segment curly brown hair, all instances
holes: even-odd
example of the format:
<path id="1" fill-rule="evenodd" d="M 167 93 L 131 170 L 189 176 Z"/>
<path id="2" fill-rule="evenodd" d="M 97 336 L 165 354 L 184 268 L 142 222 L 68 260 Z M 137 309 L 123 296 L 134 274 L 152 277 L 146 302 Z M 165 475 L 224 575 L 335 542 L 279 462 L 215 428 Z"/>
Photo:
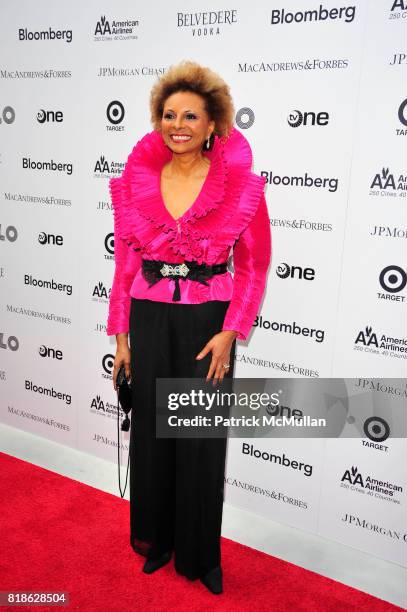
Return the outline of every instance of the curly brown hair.
<path id="1" fill-rule="evenodd" d="M 176 65 L 171 65 L 167 71 L 153 86 L 150 93 L 150 105 L 151 121 L 155 130 L 161 131 L 161 123 L 165 101 L 171 95 L 179 91 L 189 91 L 200 95 L 205 101 L 205 109 L 210 119 L 215 121 L 215 133 L 220 137 L 227 138 L 233 126 L 235 111 L 229 87 L 219 75 L 210 69 L 190 60 L 184 60 Z"/>

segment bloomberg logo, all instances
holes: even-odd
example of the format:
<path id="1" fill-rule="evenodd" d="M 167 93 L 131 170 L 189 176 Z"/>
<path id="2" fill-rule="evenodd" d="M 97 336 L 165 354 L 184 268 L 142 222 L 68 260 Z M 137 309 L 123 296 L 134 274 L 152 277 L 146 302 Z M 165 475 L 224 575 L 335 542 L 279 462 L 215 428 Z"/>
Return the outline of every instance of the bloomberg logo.
<path id="1" fill-rule="evenodd" d="M 318 9 L 312 9 L 303 11 L 291 12 L 286 11 L 286 9 L 274 9 L 271 13 L 271 25 L 281 24 L 285 24 L 322 21 L 339 19 L 349 23 L 353 21 L 355 16 L 356 8 L 355 6 L 325 9 L 321 3 Z"/>

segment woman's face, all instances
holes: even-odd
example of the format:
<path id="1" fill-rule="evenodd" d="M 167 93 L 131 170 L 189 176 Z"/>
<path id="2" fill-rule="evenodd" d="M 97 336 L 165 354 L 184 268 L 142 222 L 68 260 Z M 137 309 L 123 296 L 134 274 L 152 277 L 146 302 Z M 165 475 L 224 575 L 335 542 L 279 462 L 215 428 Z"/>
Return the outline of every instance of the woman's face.
<path id="1" fill-rule="evenodd" d="M 178 153 L 189 152 L 202 149 L 203 143 L 212 133 L 215 127 L 215 122 L 210 120 L 208 115 L 204 108 L 204 99 L 199 95 L 192 92 L 186 92 L 180 91 L 169 96 L 164 103 L 163 113 L 161 121 L 161 131 L 165 143 L 173 152 Z M 183 139 L 176 139 L 176 135 L 183 136 Z"/>

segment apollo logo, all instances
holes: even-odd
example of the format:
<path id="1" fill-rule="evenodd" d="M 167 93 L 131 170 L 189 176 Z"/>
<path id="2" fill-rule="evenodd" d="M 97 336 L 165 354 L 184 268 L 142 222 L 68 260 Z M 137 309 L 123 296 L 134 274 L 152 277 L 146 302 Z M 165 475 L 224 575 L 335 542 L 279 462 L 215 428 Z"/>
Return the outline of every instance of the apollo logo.
<path id="1" fill-rule="evenodd" d="M 6 240 L 9 242 L 14 242 L 17 240 L 18 236 L 18 232 L 15 226 L 10 225 L 5 227 L 4 231 L 1 224 L 0 225 L 0 241 L 4 241 Z"/>
<path id="2" fill-rule="evenodd" d="M 251 127 L 254 123 L 255 117 L 254 113 L 252 109 L 247 107 L 243 107 L 237 112 L 236 117 L 236 122 L 237 126 L 241 129 L 247 129 Z"/>
<path id="3" fill-rule="evenodd" d="M 5 106 L 1 113 L 0 120 L 0 124 L 4 123 L 7 124 L 11 124 L 14 122 L 15 118 L 15 110 L 10 106 Z"/>
<path id="4" fill-rule="evenodd" d="M 288 124 L 293 128 L 297 128 L 301 126 L 323 126 L 328 125 L 329 119 L 329 114 L 326 112 L 321 112 L 307 111 L 303 112 L 297 109 L 290 112 L 287 119 Z"/>
<path id="5" fill-rule="evenodd" d="M 3 349 L 7 349 L 13 351 L 17 351 L 19 348 L 19 341 L 17 337 L 13 335 L 11 336 L 7 336 L 2 332 L 0 332 L 0 348 Z"/>

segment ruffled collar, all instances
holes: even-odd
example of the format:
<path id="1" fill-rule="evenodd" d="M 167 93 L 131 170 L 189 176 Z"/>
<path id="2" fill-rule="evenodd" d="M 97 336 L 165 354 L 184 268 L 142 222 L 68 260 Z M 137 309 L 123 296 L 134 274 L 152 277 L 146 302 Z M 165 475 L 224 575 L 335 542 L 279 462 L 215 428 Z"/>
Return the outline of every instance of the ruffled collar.
<path id="1" fill-rule="evenodd" d="M 131 201 L 130 206 L 136 208 L 139 214 L 151 223 L 155 228 L 162 228 L 166 231 L 178 229 L 178 222 L 181 226 L 202 216 L 219 207 L 225 197 L 228 184 L 233 176 L 244 180 L 245 175 L 250 174 L 252 162 L 252 152 L 248 140 L 233 126 L 228 138 L 221 138 L 216 134 L 213 147 L 210 151 L 203 151 L 203 154 L 211 160 L 209 170 L 199 195 L 183 215 L 176 220 L 170 213 L 166 207 L 161 193 L 160 180 L 162 168 L 172 157 L 172 151 L 166 145 L 160 132 L 154 130 L 146 134 L 137 142 L 129 156 L 124 173 L 130 187 Z"/>

